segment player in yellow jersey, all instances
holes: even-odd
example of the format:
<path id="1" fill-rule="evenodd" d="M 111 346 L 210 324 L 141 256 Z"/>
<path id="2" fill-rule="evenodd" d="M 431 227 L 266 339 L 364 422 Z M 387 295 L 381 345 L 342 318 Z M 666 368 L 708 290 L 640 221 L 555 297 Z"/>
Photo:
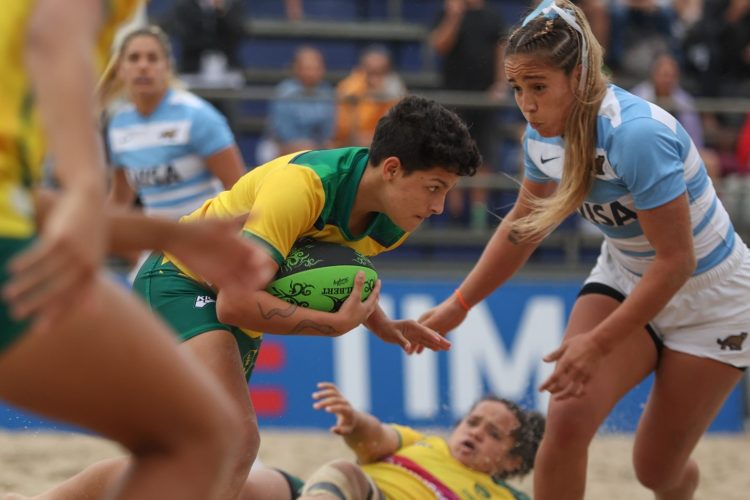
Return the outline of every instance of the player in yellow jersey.
<path id="1" fill-rule="evenodd" d="M 423 220 L 443 210 L 445 196 L 462 175 L 472 175 L 482 160 L 465 124 L 456 115 L 434 101 L 411 95 L 398 103 L 380 120 L 371 147 L 304 151 L 276 159 L 245 174 L 230 189 L 209 200 L 183 220 L 188 223 L 208 217 L 229 218 L 250 214 L 244 225 L 244 235 L 262 245 L 273 268 L 277 270 L 298 238 L 305 237 L 347 245 L 370 257 L 398 247 Z M 144 263 L 134 283 L 134 289 L 178 332 L 186 348 L 209 368 L 231 394 L 246 425 L 235 438 L 247 452 L 234 466 L 234 496 L 241 490 L 259 446 L 258 422 L 246 387 L 262 342 L 262 333 L 340 336 L 362 323 L 385 341 L 397 343 L 410 353 L 421 345 L 438 351 L 451 345 L 442 336 L 412 320 L 391 320 L 377 306 L 379 281 L 365 303 L 360 301 L 364 275 L 357 278 L 351 294 L 335 314 L 294 306 L 264 291 L 240 293 L 225 289 L 216 291 L 175 255 L 155 254 Z M 80 498 L 84 494 L 94 495 L 121 468 L 121 463 L 110 463 L 109 467 L 93 466 L 66 483 L 75 494 L 63 498 Z"/>
<path id="2" fill-rule="evenodd" d="M 138 3 L 130 0 L 38 0 L 5 2 L 0 13 L 0 159 L 0 399 L 43 416 L 85 427 L 119 442 L 131 455 L 127 468 L 105 493 L 108 499 L 219 499 L 225 488 L 229 468 L 241 451 L 233 437 L 242 424 L 231 400 L 203 366 L 178 349 L 168 329 L 136 299 L 103 274 L 101 264 L 107 244 L 120 248 L 147 247 L 171 249 L 199 266 L 201 275 L 226 287 L 252 288 L 258 278 L 232 279 L 237 272 L 255 273 L 259 268 L 252 262 L 257 250 L 237 235 L 230 223 L 189 226 L 122 215 L 110 220 L 104 211 L 105 181 L 101 148 L 95 128 L 94 90 L 96 70 L 96 48 L 107 49 L 116 24 L 131 13 Z M 54 158 L 62 189 L 56 197 L 34 196 L 42 156 L 48 153 Z M 228 247 L 221 252 L 244 271 L 226 269 L 222 257 L 195 248 L 208 237 L 221 239 Z"/>
<path id="3" fill-rule="evenodd" d="M 528 496 L 505 483 L 508 478 L 521 477 L 530 472 L 544 429 L 544 417 L 538 413 L 525 410 L 510 401 L 489 396 L 479 400 L 459 422 L 447 439 L 434 435 L 425 435 L 408 427 L 383 423 L 371 414 L 354 410 L 332 383 L 318 383 L 319 390 L 313 394 L 315 408 L 336 414 L 336 422 L 331 431 L 342 436 L 357 458 L 356 464 L 346 460 L 334 460 L 314 472 L 305 484 L 301 498 L 308 500 L 419 500 L 429 498 L 449 500 L 486 498 L 500 500 L 528 500 Z M 298 498 L 298 485 L 292 483 L 296 478 L 271 469 L 262 469 L 251 473 L 241 499 L 263 498 L 277 500 Z"/>

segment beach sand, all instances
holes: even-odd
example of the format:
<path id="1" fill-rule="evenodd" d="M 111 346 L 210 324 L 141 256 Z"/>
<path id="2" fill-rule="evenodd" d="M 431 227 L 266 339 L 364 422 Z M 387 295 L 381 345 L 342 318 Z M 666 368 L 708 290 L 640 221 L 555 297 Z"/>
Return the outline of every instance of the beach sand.
<path id="1" fill-rule="evenodd" d="M 15 492 L 28 495 L 36 494 L 63 480 L 96 460 L 121 454 L 117 446 L 99 438 L 70 433 L 26 432 L 0 432 L 0 493 Z M 750 434 L 717 435 L 713 434 L 703 438 L 694 455 L 701 465 L 702 478 L 696 499 L 750 500 Z M 607 435 L 598 436 L 591 448 L 588 483 L 586 498 L 593 500 L 644 500 L 653 498 L 636 482 L 631 466 L 632 435 Z M 304 477 L 329 459 L 352 457 L 339 437 L 320 432 L 309 431 L 303 432 L 269 431 L 262 433 L 261 460 L 265 466 L 280 467 Z M 531 493 L 531 476 L 514 484 Z"/>

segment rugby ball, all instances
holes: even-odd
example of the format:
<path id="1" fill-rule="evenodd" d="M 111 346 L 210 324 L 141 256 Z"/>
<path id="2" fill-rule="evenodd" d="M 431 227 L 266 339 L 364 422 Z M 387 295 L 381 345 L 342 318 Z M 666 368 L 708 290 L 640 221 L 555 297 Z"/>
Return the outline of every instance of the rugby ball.
<path id="1" fill-rule="evenodd" d="M 276 275 L 266 288 L 267 292 L 281 299 L 298 306 L 329 312 L 336 312 L 352 292 L 356 273 L 362 270 L 366 276 L 362 294 L 362 300 L 366 299 L 374 287 L 377 279 L 377 273 L 369 258 L 347 246 L 310 239 L 304 239 L 295 243 Z"/>

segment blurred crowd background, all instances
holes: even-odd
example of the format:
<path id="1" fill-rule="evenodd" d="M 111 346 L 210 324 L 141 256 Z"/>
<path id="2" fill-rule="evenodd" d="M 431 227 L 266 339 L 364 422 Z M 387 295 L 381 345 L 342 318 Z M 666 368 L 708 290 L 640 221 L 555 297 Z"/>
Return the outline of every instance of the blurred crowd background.
<path id="1" fill-rule="evenodd" d="M 391 259 L 395 265 L 415 259 L 440 262 L 442 267 L 473 262 L 495 225 L 511 206 L 523 168 L 519 142 L 525 125 L 503 76 L 502 51 L 504 37 L 537 2 L 522 0 L 151 0 L 137 22 L 161 25 L 172 41 L 178 77 L 188 89 L 210 101 L 227 119 L 248 169 L 283 153 L 310 148 L 368 145 L 378 118 L 405 93 L 417 93 L 437 100 L 456 110 L 467 121 L 486 161 L 479 176 L 464 181 L 448 200 L 445 212 L 429 221 Z M 606 53 L 606 64 L 613 82 L 668 109 L 682 122 L 701 151 L 710 175 L 740 234 L 750 237 L 750 20 L 750 0 L 578 0 Z M 531 263 L 568 272 L 588 268 L 600 241 L 584 220 L 572 215 L 536 253 Z"/>

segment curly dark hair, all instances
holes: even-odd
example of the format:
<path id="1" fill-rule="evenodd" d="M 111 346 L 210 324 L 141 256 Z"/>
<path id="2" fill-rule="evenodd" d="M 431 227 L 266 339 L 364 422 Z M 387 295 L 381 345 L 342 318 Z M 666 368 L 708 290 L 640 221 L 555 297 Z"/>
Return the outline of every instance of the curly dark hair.
<path id="1" fill-rule="evenodd" d="M 513 477 L 523 477 L 532 470 L 537 451 L 544 433 L 546 418 L 539 412 L 527 410 L 512 401 L 492 395 L 485 395 L 472 406 L 472 410 L 479 404 L 486 401 L 499 402 L 505 405 L 518 420 L 519 424 L 510 434 L 514 440 L 514 445 L 510 452 L 511 455 L 521 458 L 521 464 L 515 469 L 492 476 L 496 479 L 503 480 Z"/>
<path id="2" fill-rule="evenodd" d="M 415 95 L 411 95 L 402 99 L 379 120 L 369 152 L 371 165 L 378 165 L 381 161 L 390 156 L 398 157 L 407 173 L 436 167 L 441 167 L 460 176 L 473 176 L 483 160 L 465 124 L 456 114 L 434 101 Z"/>

